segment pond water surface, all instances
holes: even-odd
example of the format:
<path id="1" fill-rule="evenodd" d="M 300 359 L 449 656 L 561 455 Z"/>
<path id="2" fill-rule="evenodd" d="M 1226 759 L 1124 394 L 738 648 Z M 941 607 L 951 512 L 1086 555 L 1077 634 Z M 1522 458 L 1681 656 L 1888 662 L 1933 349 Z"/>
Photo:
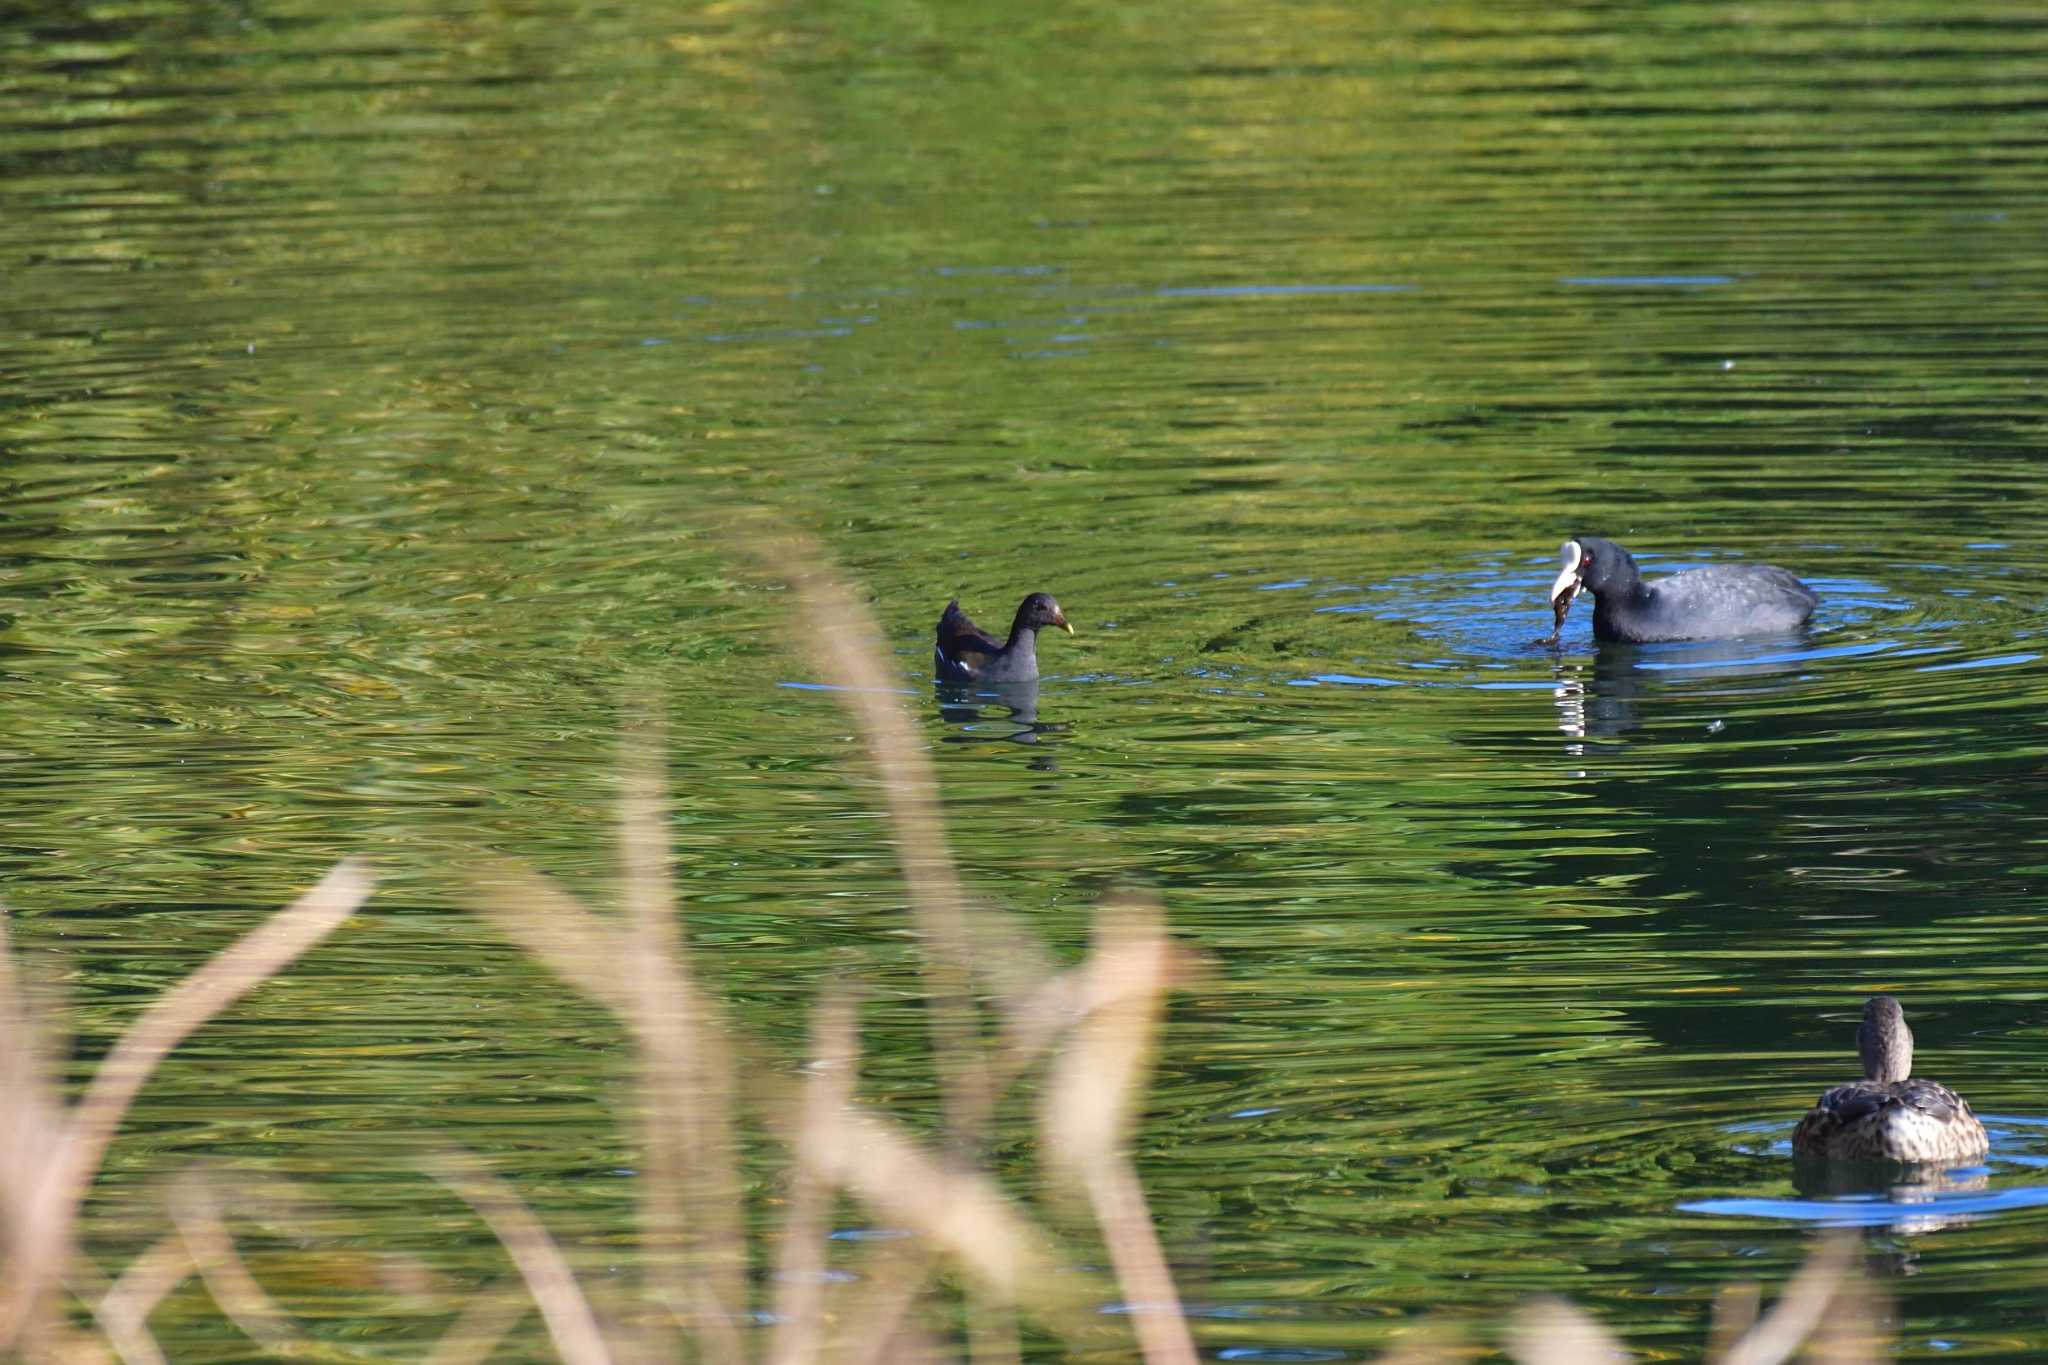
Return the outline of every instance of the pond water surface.
<path id="1" fill-rule="evenodd" d="M 1488 1321 L 1525 1293 L 1566 1294 L 1646 1353 L 1694 1359 L 1720 1285 L 1789 1276 L 1819 1222 L 1859 1223 L 1897 1307 L 1901 1357 L 2022 1358 L 2046 1350 L 2048 727 L 2048 473 L 2041 462 L 2048 327 L 2048 17 L 2010 5 L 910 5 L 180 7 L 140 1 L 22 9 L 0 23 L 0 616 L 5 898 L 25 961 L 66 990 L 88 1062 L 144 1003 L 349 851 L 374 854 L 387 879 L 369 914 L 180 1053 L 144 1095 L 101 1183 L 105 1245 L 124 1246 L 122 1194 L 203 1155 L 318 1183 L 393 1245 L 444 1238 L 448 1210 L 400 1175 L 429 1136 L 490 1153 L 570 1245 L 611 1245 L 628 1225 L 632 1153 L 609 1109 L 623 1041 L 461 909 L 460 856 L 509 851 L 596 893 L 611 876 L 615 740 L 636 690 L 668 698 L 678 865 L 700 963 L 777 1065 L 795 1067 L 816 988 L 863 978 L 876 1103 L 933 1113 L 906 900 L 849 720 L 806 661 L 783 592 L 736 561 L 726 531 L 748 505 L 820 541 L 870 598 L 931 749 L 966 877 L 1071 959 L 1104 887 L 1151 885 L 1214 973 L 1174 1004 L 1138 1140 L 1142 1171 L 1205 1352 L 1227 1359 L 1369 1359 L 1432 1309 Z M 1880 989 L 1904 999 L 1922 1062 L 1987 1115 L 1992 1156 L 1949 1189 L 1843 1197 L 1794 1187 L 1790 1127 L 1823 1086 L 1849 1076 L 1860 1001 Z M 1807 635 L 1731 645 L 1596 646 L 1584 608 L 1547 647 L 1557 544 L 1579 532 L 1615 537 L 1656 570 L 1748 560 L 1792 567 L 1824 598 Z M 929 684 L 931 624 L 950 595 L 992 626 L 1034 588 L 1056 592 L 1077 632 L 1044 641 L 1035 695 L 940 697 Z M 318 1334 L 402 1353 L 423 1339 L 361 1285 L 320 1281 L 285 1294 Z M 156 1319 L 178 1359 L 236 1358 L 196 1289 Z M 1030 1170 L 1027 1115 L 998 1152 Z"/>

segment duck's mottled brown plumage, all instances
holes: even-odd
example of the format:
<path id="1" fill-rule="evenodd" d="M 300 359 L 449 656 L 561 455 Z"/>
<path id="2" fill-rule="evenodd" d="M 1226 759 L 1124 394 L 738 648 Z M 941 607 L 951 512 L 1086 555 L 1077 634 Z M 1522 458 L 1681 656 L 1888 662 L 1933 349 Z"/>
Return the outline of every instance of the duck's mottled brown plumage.
<path id="1" fill-rule="evenodd" d="M 1025 597 L 1017 609 L 1007 641 L 999 640 L 974 624 L 961 609 L 957 597 L 949 602 L 937 624 L 935 643 L 935 677 L 943 682 L 1027 682 L 1039 677 L 1034 645 L 1037 630 L 1051 625 L 1073 633 L 1056 601 L 1049 593 L 1035 592 Z"/>
<path id="2" fill-rule="evenodd" d="M 1912 1037 L 1897 999 L 1882 994 L 1867 1001 L 1857 1037 L 1865 1078 L 1829 1089 L 1801 1121 L 1793 1136 L 1794 1151 L 1806 1156 L 1840 1160 L 1887 1160 L 1903 1162 L 1963 1161 L 1984 1155 L 1989 1148 L 1986 1132 L 1966 1101 L 1950 1088 L 1932 1080 L 1911 1077 Z"/>

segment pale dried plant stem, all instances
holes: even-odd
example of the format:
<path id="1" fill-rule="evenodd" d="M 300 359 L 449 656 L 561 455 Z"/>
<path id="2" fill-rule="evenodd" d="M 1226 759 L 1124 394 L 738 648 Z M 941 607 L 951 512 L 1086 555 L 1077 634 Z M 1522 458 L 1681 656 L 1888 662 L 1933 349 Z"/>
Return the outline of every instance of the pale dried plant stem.
<path id="1" fill-rule="evenodd" d="M 1046 977 L 1029 992 L 1007 1002 L 1005 1021 L 997 1045 L 993 1074 L 998 1095 L 1004 1093 L 1070 1029 L 1077 1025 L 1092 1007 L 1091 985 L 1086 968 L 1077 968 Z"/>
<path id="2" fill-rule="evenodd" d="M 1523 1306 L 1510 1323 L 1506 1343 L 1507 1354 L 1519 1365 L 1599 1365 L 1603 1362 L 1625 1362 L 1631 1359 L 1611 1334 L 1580 1309 L 1560 1299 L 1543 1296 Z"/>
<path id="3" fill-rule="evenodd" d="M 925 949 L 920 958 L 927 985 L 927 1013 L 951 1144 L 956 1155 L 965 1159 L 978 1150 L 995 1098 L 973 992 L 973 945 L 962 886 L 945 837 L 935 776 L 918 732 L 894 694 L 895 685 L 878 644 L 882 634 L 872 616 L 839 579 L 821 570 L 798 572 L 793 581 L 795 598 L 822 671 L 840 687 L 836 695 L 858 722 L 880 779 L 891 831 Z M 970 1358 L 1005 1365 L 1017 1358 L 1015 1329 L 1008 1313 L 998 1317 L 969 1302 Z M 814 552 L 803 557 L 816 565 L 823 557 Z"/>
<path id="4" fill-rule="evenodd" d="M 631 1011 L 626 1021 L 639 1038 L 639 1123 L 645 1159 L 641 1233 L 654 1297 L 675 1313 L 688 1307 L 702 1347 L 714 1365 L 739 1365 L 746 1355 L 738 1324 L 746 1306 L 745 1256 L 736 1142 L 732 1129 L 732 1076 L 714 1008 L 692 979 L 669 862 L 662 735 L 650 720 L 627 738 L 620 824 Z"/>
<path id="5" fill-rule="evenodd" d="M 970 1359 L 974 1361 L 1013 1362 L 1021 1359 L 1018 1326 L 1012 1303 L 1004 1302 L 1000 1305 L 1005 1311 L 996 1314 L 985 1311 L 986 1305 L 969 1303 L 966 1321 Z"/>
<path id="6" fill-rule="evenodd" d="M 1094 945 L 1084 971 L 1081 993 L 1088 1007 L 1066 1050 L 1057 1057 L 1045 1093 L 1040 1119 L 1048 1159 L 1079 1177 L 1104 1235 L 1120 1287 L 1130 1301 L 1134 1328 L 1147 1365 L 1193 1365 L 1198 1356 L 1138 1179 L 1127 1155 L 1125 1137 L 1145 1082 L 1165 994 L 1177 970 L 1178 950 L 1167 936 L 1162 915 L 1155 903 L 1129 898 L 1098 910 Z"/>
<path id="7" fill-rule="evenodd" d="M 57 1281 L 70 1254 L 78 1208 L 125 1111 L 159 1063 L 185 1037 L 321 941 L 351 915 L 369 895 L 374 880 L 359 859 L 345 859 L 293 903 L 229 947 L 144 1011 L 102 1062 L 82 1098 L 72 1110 L 22 1215 L 12 1256 L 4 1310 L 0 1310 L 0 1350 L 4 1350 L 37 1312 L 49 1287 Z"/>
<path id="8" fill-rule="evenodd" d="M 577 1279 L 543 1225 L 509 1187 L 469 1160 L 444 1159 L 429 1163 L 428 1173 L 466 1202 L 481 1217 L 504 1248 L 523 1279 L 565 1365 L 610 1365 L 614 1357 Z"/>
<path id="9" fill-rule="evenodd" d="M 4 916 L 0 916 L 0 1093 L 5 1102 L 0 1104 L 0 1263 L 10 1279 L 57 1270 L 37 1264 L 54 1254 L 69 1255 L 61 1240 L 30 1235 L 34 1211 L 47 1183 L 62 1126 L 61 1106 L 38 1049 L 39 1019 L 16 975 Z M 36 1310 L 28 1300 L 0 1288 L 0 1344 L 32 1329 L 24 1316 Z"/>
<path id="10" fill-rule="evenodd" d="M 640 1182 L 640 1234 L 647 1287 L 654 1300 L 679 1314 L 692 1299 L 686 1249 L 689 1240 L 686 1154 L 703 1144 L 689 1041 L 688 997 L 662 998 L 663 963 L 682 977 L 688 970 L 679 960 L 669 869 L 659 831 L 663 803 L 658 787 L 658 736 L 630 731 L 622 758 L 623 780 L 619 825 L 626 950 L 620 964 L 631 996 L 633 1020 L 648 1041 L 637 1049 L 640 1138 L 644 1156 Z"/>
<path id="11" fill-rule="evenodd" d="M 98 1299 L 92 1312 L 109 1342 L 126 1365 L 166 1365 L 166 1358 L 148 1328 L 147 1320 L 164 1297 L 196 1271 L 182 1236 L 175 1232 L 159 1240 L 129 1264 Z"/>
<path id="12" fill-rule="evenodd" d="M 944 838 L 935 779 L 919 736 L 893 692 L 893 682 L 875 645 L 880 633 L 868 612 L 838 580 L 819 571 L 795 575 L 795 596 L 827 677 L 840 685 L 839 697 L 858 720 L 881 778 L 892 831 L 927 946 L 926 965 L 935 1053 L 945 1083 L 948 1119 L 958 1152 L 972 1151 L 996 1094 L 971 990 L 972 942 L 961 885 Z M 1075 1161 L 1094 1200 L 1124 1288 L 1139 1298 L 1138 1333 L 1148 1359 L 1157 1365 L 1195 1361 L 1193 1345 L 1136 1179 L 1118 1150 L 1131 1102 L 1127 1095 L 1149 1051 L 1152 1023 L 1166 984 L 1170 947 L 1156 928 L 1150 937 L 1138 930 L 1118 942 L 1124 957 L 1102 971 L 1134 970 L 1145 979 L 1118 994 L 1104 1009 L 1121 1009 L 1122 1017 L 1110 1027 L 1128 1060 L 1103 1119 L 1112 1134 Z M 1015 1359 L 1014 1328 L 970 1310 L 970 1338 L 977 1358 Z M 984 1277 L 985 1290 L 1006 1297 L 1013 1291 L 1000 1277 Z M 1035 1042 L 1028 1025 L 1012 1058 Z M 1078 1090 L 1101 1088 L 1081 1081 Z"/>
<path id="13" fill-rule="evenodd" d="M 1156 1235 L 1139 1180 L 1125 1159 L 1097 1163 L 1085 1176 L 1086 1189 L 1110 1251 L 1117 1281 L 1129 1303 L 1141 1350 L 1148 1365 L 1193 1365 L 1198 1357 L 1172 1276 Z"/>
<path id="14" fill-rule="evenodd" d="M 647 1146 L 642 1236 L 657 1265 L 649 1286 L 660 1307 L 706 1339 L 714 1359 L 735 1360 L 745 1351 L 739 1323 L 745 1307 L 741 1201 L 731 1123 L 731 1068 L 716 1011 L 705 995 L 646 944 L 665 938 L 664 930 L 648 928 L 647 899 L 630 911 L 624 928 L 592 912 L 550 880 L 515 865 L 500 865 L 479 878 L 490 891 L 477 902 L 501 932 L 552 971 L 617 1017 L 634 1037 L 640 1073 L 641 1131 Z M 693 1247 L 715 1265 L 692 1265 L 684 1257 Z"/>
<path id="15" fill-rule="evenodd" d="M 1713 1305 L 1706 1347 L 1706 1359 L 1719 1361 L 1757 1323 L 1761 1308 L 1761 1291 L 1754 1282 L 1745 1281 L 1723 1286 L 1717 1294 Z"/>
<path id="16" fill-rule="evenodd" d="M 1027 1302 L 1055 1317 L 1087 1313 L 1093 1284 L 1063 1270 L 1044 1248 L 1038 1230 L 1020 1216 L 990 1178 L 933 1155 L 891 1121 L 849 1107 L 812 1133 L 819 1169 L 827 1178 L 865 1203 L 886 1222 L 917 1232 L 949 1257 L 999 1303 Z"/>
<path id="17" fill-rule="evenodd" d="M 1891 1358 L 1890 1345 L 1898 1332 L 1889 1297 L 1852 1261 L 1828 1306 L 1803 1346 L 1803 1359 L 1815 1365 L 1880 1365 Z"/>
<path id="18" fill-rule="evenodd" d="M 217 1305 L 244 1334 L 273 1355 L 286 1357 L 310 1355 L 312 1343 L 296 1328 L 289 1315 L 270 1298 L 238 1256 L 222 1218 L 218 1202 L 203 1175 L 191 1171 L 173 1186 L 171 1205 L 173 1220 L 186 1252 Z"/>
<path id="19" fill-rule="evenodd" d="M 1775 1365 L 1793 1358 L 1831 1310 L 1843 1301 L 1859 1241 L 1852 1232 L 1828 1236 L 1794 1276 L 1769 1312 L 1722 1355 L 1718 1365 Z"/>
<path id="20" fill-rule="evenodd" d="M 836 696 L 858 723 L 879 776 L 911 902 L 927 948 L 922 960 L 930 994 L 928 1009 L 950 1131 L 961 1152 L 973 1150 L 994 1101 L 972 995 L 972 941 L 963 908 L 963 890 L 944 835 L 934 774 L 918 733 L 894 693 L 897 681 L 888 672 L 877 644 L 881 633 L 871 614 L 838 580 L 821 572 L 798 572 L 793 581 L 794 595 L 821 668 L 838 689 Z"/>
<path id="21" fill-rule="evenodd" d="M 861 1268 L 867 1286 L 837 1336 L 834 1358 L 848 1365 L 884 1365 L 893 1359 L 889 1352 L 918 1296 L 923 1292 L 937 1262 L 934 1253 L 916 1244 L 899 1244 L 885 1248 L 863 1261 Z"/>
<path id="22" fill-rule="evenodd" d="M 775 1325 L 767 1358 L 774 1365 L 807 1365 L 818 1358 L 823 1337 L 825 1238 L 833 1192 L 813 1136 L 828 1131 L 834 1116 L 852 1102 L 858 1063 L 855 1001 L 846 994 L 831 994 L 813 1010 L 809 1071 L 804 1087 L 785 1215 L 780 1235 L 775 1296 Z"/>
<path id="23" fill-rule="evenodd" d="M 479 871 L 477 882 L 488 890 L 475 903 L 513 943 L 580 992 L 623 1021 L 631 1021 L 639 998 L 625 982 L 619 956 L 631 950 L 630 941 L 609 921 L 586 908 L 579 900 L 545 877 L 510 861 Z"/>
<path id="24" fill-rule="evenodd" d="M 520 1281 L 514 1280 L 472 1294 L 459 1317 L 442 1335 L 422 1365 L 481 1365 L 493 1355 L 505 1337 L 533 1308 L 532 1300 L 524 1293 Z"/>

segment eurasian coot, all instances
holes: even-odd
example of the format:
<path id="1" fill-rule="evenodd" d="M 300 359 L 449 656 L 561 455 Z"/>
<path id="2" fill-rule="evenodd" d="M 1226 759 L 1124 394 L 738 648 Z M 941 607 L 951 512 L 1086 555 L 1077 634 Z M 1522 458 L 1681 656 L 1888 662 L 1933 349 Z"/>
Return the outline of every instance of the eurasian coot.
<path id="1" fill-rule="evenodd" d="M 1596 597 L 1593 625 L 1597 640 L 1639 642 L 1721 638 L 1791 632 L 1807 621 L 1818 601 L 1817 595 L 1788 571 L 1773 566 L 1740 564 L 1706 566 L 1645 583 L 1628 551 L 1599 537 L 1584 536 L 1565 542 L 1561 550 L 1561 570 L 1550 591 L 1556 638 L 1574 598 L 1583 589 Z"/>

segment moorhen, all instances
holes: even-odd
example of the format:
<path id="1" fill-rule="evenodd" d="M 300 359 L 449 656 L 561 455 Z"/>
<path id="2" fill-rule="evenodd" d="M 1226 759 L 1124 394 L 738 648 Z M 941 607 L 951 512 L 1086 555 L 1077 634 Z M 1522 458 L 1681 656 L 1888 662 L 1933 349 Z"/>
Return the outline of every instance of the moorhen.
<path id="1" fill-rule="evenodd" d="M 961 609 L 957 597 L 949 602 L 936 626 L 935 673 L 939 682 L 1029 682 L 1039 677 L 1034 642 L 1038 630 L 1052 625 L 1073 633 L 1056 600 L 1048 593 L 1034 592 L 1024 598 L 1017 609 L 1007 641 L 1000 641 L 975 625 Z"/>

